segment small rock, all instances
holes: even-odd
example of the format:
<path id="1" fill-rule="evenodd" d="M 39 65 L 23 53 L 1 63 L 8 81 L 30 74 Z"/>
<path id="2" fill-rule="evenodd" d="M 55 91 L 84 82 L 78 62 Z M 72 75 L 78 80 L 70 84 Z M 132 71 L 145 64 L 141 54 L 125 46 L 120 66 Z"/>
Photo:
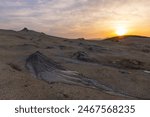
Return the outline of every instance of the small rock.
<path id="1" fill-rule="evenodd" d="M 88 54 L 82 51 L 77 51 L 79 52 L 74 53 L 72 57 L 73 58 L 83 61 L 88 61 L 89 59 L 89 58 Z"/>

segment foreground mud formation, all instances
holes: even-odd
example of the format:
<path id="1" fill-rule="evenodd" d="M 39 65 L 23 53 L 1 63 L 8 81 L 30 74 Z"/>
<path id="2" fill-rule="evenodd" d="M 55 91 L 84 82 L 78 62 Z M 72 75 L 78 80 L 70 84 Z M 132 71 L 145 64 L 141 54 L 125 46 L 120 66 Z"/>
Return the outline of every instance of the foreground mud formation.
<path id="1" fill-rule="evenodd" d="M 26 61 L 26 66 L 30 72 L 31 72 L 39 79 L 45 80 L 46 81 L 50 83 L 54 83 L 59 82 L 70 84 L 76 85 L 85 86 L 93 88 L 99 89 L 99 90 L 112 91 L 111 89 L 105 86 L 100 84 L 100 83 L 95 80 L 90 79 L 83 76 L 78 73 L 79 72 L 74 71 L 70 71 L 63 68 L 62 66 L 58 65 L 57 64 L 57 63 L 52 60 L 41 53 L 37 51 L 38 52 L 36 52 L 28 57 Z"/>
<path id="2" fill-rule="evenodd" d="M 98 90 L 103 91 L 106 93 L 109 93 L 115 95 L 125 96 L 137 99 L 142 99 L 139 97 L 135 97 L 131 95 L 129 95 L 124 92 L 117 92 L 114 90 L 104 85 L 103 85 L 99 82 L 95 80 L 90 79 L 83 76 L 77 72 L 75 71 L 70 71 L 65 69 L 61 66 L 59 65 L 55 62 L 38 51 L 28 57 L 26 61 L 26 65 L 27 69 L 31 72 L 39 79 L 41 79 L 48 82 L 49 83 L 55 83 L 59 82 L 68 84 L 73 85 L 79 85 L 85 87 L 94 88 Z"/>

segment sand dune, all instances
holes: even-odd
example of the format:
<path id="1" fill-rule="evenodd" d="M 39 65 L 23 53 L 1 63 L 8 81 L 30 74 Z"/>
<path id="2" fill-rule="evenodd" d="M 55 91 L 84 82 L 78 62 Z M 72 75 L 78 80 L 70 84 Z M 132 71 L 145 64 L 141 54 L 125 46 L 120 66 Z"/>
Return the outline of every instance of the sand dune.
<path id="1" fill-rule="evenodd" d="M 138 36 L 126 36 L 121 38 L 117 37 L 110 38 L 105 40 L 91 40 L 77 39 L 73 40 L 51 36 L 31 30 L 25 28 L 20 31 L 0 30 L 0 64 L 1 62 L 0 71 L 1 71 L 0 78 L 0 99 L 150 99 L 150 42 L 150 38 L 146 37 Z"/>

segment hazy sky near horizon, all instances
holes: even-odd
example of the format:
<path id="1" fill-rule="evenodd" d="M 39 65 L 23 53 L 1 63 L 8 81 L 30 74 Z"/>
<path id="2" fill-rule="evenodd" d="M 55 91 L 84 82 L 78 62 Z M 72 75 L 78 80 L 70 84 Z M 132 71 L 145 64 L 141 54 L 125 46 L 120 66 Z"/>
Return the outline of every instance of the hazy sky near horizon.
<path id="1" fill-rule="evenodd" d="M 76 38 L 80 37 L 91 38 L 106 37 L 113 36 L 117 27 L 125 27 L 129 34 L 133 34 L 150 36 L 150 0 L 0 0 L 0 29 L 7 29 L 20 30 L 24 27 L 52 35 L 65 37 L 72 38 Z"/>

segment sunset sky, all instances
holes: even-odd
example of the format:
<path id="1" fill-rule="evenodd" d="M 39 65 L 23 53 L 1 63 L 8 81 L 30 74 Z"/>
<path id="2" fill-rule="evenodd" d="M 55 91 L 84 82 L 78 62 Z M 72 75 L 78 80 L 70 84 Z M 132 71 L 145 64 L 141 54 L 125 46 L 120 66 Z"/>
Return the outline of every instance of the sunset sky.
<path id="1" fill-rule="evenodd" d="M 150 0 L 0 0 L 0 29 L 7 29 L 20 30 L 24 27 L 38 31 L 48 33 L 46 34 L 52 35 L 70 38 L 77 38 L 81 37 L 88 38 L 104 38 L 108 37 L 115 36 L 116 31 L 121 28 L 126 29 L 127 34 L 143 35 L 150 36 Z"/>

